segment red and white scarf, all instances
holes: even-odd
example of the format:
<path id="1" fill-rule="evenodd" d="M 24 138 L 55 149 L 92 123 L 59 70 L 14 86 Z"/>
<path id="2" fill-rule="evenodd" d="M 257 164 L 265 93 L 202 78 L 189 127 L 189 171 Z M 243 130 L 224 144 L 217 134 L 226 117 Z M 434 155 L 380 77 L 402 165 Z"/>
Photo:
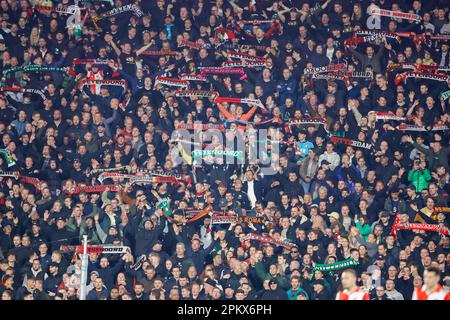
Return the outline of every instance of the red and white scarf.
<path id="1" fill-rule="evenodd" d="M 280 246 L 289 249 L 291 249 L 297 246 L 296 244 L 288 241 L 281 240 L 277 240 L 269 236 L 268 236 L 252 233 L 248 234 L 247 235 L 247 239 L 260 241 L 260 242 L 264 243 L 268 243 L 276 246 Z"/>
<path id="2" fill-rule="evenodd" d="M 418 22 L 422 19 L 420 15 L 412 13 L 404 13 L 406 12 L 387 10 L 378 8 L 374 8 L 370 13 L 370 15 L 382 16 L 387 17 L 401 19 Z"/>
<path id="3" fill-rule="evenodd" d="M 260 108 L 265 110 L 266 109 L 262 103 L 260 99 L 240 98 L 226 97 L 222 97 L 218 96 L 220 97 L 216 97 L 214 101 L 216 103 L 240 103 L 245 104 L 254 105 Z"/>
<path id="4" fill-rule="evenodd" d="M 178 97 L 192 97 L 209 98 L 213 98 L 213 99 L 219 95 L 220 94 L 216 91 L 200 90 L 176 90 L 175 92 L 175 96 Z"/>
<path id="5" fill-rule="evenodd" d="M 342 144 L 360 148 L 369 149 L 369 151 L 372 147 L 372 144 L 355 140 L 351 140 L 351 139 L 334 136 L 330 136 L 330 141 L 334 143 Z"/>

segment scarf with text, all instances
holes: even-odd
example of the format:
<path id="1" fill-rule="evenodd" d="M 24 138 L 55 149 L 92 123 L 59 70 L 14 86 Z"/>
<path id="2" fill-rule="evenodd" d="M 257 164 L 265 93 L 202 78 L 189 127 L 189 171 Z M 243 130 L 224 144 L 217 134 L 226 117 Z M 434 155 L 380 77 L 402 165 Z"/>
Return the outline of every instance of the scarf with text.
<path id="1" fill-rule="evenodd" d="M 315 264 L 313 268 L 312 272 L 318 271 L 325 272 L 329 272 L 350 268 L 359 265 L 359 261 L 352 259 L 354 258 L 350 258 L 348 259 L 329 264 Z"/>
<path id="2" fill-rule="evenodd" d="M 443 124 L 434 124 L 431 128 L 431 130 L 427 130 L 424 126 L 413 125 L 407 124 L 402 124 L 396 127 L 396 129 L 400 131 L 422 132 L 433 131 L 444 131 L 449 129 L 447 125 Z"/>
<path id="3" fill-rule="evenodd" d="M 105 59 L 81 59 L 75 58 L 73 61 L 73 65 L 91 64 L 106 65 L 109 63 L 109 60 Z"/>
<path id="4" fill-rule="evenodd" d="M 73 71 L 68 68 L 64 67 L 48 67 L 37 65 L 28 65 L 26 66 L 21 66 L 13 67 L 3 70 L 3 75 L 6 75 L 10 73 L 22 72 L 24 73 L 35 72 L 44 73 L 49 72 L 68 73 L 73 75 Z"/>
<path id="5" fill-rule="evenodd" d="M 414 78 L 430 80 L 445 82 L 449 81 L 450 77 L 449 75 L 445 74 L 436 73 L 432 73 L 417 71 L 410 71 L 402 73 L 396 75 L 394 82 L 398 86 L 401 82 L 405 82 L 407 78 Z"/>
<path id="6" fill-rule="evenodd" d="M 337 64 L 332 64 L 325 66 L 317 67 L 305 68 L 304 70 L 304 74 L 306 75 L 310 75 L 318 73 L 326 73 L 340 71 L 345 71 L 347 66 L 346 65 L 345 63 L 341 63 Z"/>
<path id="7" fill-rule="evenodd" d="M 145 51 L 141 53 L 141 55 L 156 56 L 174 56 L 179 52 L 175 51 Z"/>
<path id="8" fill-rule="evenodd" d="M 177 129 L 193 130 L 198 131 L 203 131 L 210 130 L 210 129 L 223 131 L 224 130 L 224 126 L 220 124 L 205 124 L 197 123 L 193 123 L 191 124 L 179 124 L 177 127 Z"/>
<path id="9" fill-rule="evenodd" d="M 86 185 L 78 186 L 76 187 L 66 191 L 67 196 L 68 195 L 76 195 L 80 193 L 80 192 L 91 193 L 102 193 L 108 189 L 108 191 L 113 192 L 119 192 L 124 190 L 123 186 L 119 184 L 111 184 L 109 185 L 98 185 L 84 186 Z"/>
<path id="10" fill-rule="evenodd" d="M 75 13 L 73 7 L 69 6 L 59 6 L 59 5 L 55 7 L 51 6 L 41 5 L 36 4 L 34 7 L 34 10 L 42 14 L 48 14 L 54 12 L 65 15 L 71 15 Z M 83 8 L 79 7 L 80 10 L 85 10 L 89 11 L 91 9 L 87 8 Z"/>
<path id="11" fill-rule="evenodd" d="M 239 224 L 245 223 L 250 224 L 248 223 L 257 224 L 263 224 L 266 222 L 265 218 L 260 217 L 256 217 L 230 216 L 217 215 L 213 215 L 211 219 L 211 223 L 214 224 L 224 224 L 241 223 Z"/>
<path id="12" fill-rule="evenodd" d="M 109 86 L 122 87 L 125 91 L 126 87 L 126 81 L 124 80 L 95 80 L 85 79 L 79 82 L 79 88 L 83 88 L 85 86 L 99 85 L 102 86 Z"/>
<path id="13" fill-rule="evenodd" d="M 20 179 L 19 180 L 21 183 L 34 185 L 33 186 L 39 191 L 40 189 L 40 180 L 37 178 L 24 176 L 22 175 L 17 171 L 11 172 L 13 171 L 0 171 L 0 177 L 14 178 L 16 180 Z"/>
<path id="14" fill-rule="evenodd" d="M 178 97 L 183 97 L 202 98 L 212 98 L 212 99 L 216 98 L 219 94 L 217 91 L 199 90 L 176 90 L 175 92 L 175 96 Z"/>
<path id="15" fill-rule="evenodd" d="M 276 246 L 280 246 L 289 250 L 297 246 L 296 244 L 289 241 L 283 240 L 277 240 L 271 237 L 272 236 L 268 236 L 252 233 L 248 234 L 247 235 L 247 239 L 252 240 L 256 240 L 264 244 L 268 243 Z"/>
<path id="16" fill-rule="evenodd" d="M 207 81 L 207 77 L 203 74 L 182 74 L 180 77 L 181 80 L 194 81 Z"/>
<path id="17" fill-rule="evenodd" d="M 450 207 L 434 207 L 433 210 L 433 212 L 438 213 L 450 213 Z"/>
<path id="18" fill-rule="evenodd" d="M 233 157 L 239 159 L 241 159 L 244 155 L 242 150 L 224 150 L 209 149 L 205 150 L 196 150 L 192 151 L 192 158 L 195 159 L 199 157 L 214 156 L 222 156 Z"/>
<path id="19" fill-rule="evenodd" d="M 16 180 L 20 177 L 20 173 L 17 171 L 0 171 L 0 177 L 5 177 L 14 178 Z"/>
<path id="20" fill-rule="evenodd" d="M 220 97 L 220 96 L 215 98 L 214 102 L 217 103 L 232 103 L 247 104 L 252 106 L 256 106 L 264 110 L 266 110 L 260 99 L 241 98 L 225 97 Z"/>
<path id="21" fill-rule="evenodd" d="M 112 9 L 92 19 L 94 24 L 95 24 L 100 20 L 102 19 L 111 17 L 125 12 L 132 12 L 139 18 L 143 16 L 144 14 L 136 4 L 129 4 L 116 8 Z"/>
<path id="22" fill-rule="evenodd" d="M 402 69 L 415 70 L 416 68 L 416 64 L 414 63 L 389 63 L 387 66 L 387 71 L 390 72 L 396 69 Z"/>
<path id="23" fill-rule="evenodd" d="M 105 245 L 100 246 L 96 245 L 90 245 L 88 246 L 87 247 L 87 254 L 124 254 L 130 252 L 131 252 L 129 247 L 127 246 Z M 84 252 L 84 247 L 82 246 L 76 246 L 75 251 L 76 254 L 83 254 Z"/>
<path id="24" fill-rule="evenodd" d="M 129 180 L 131 184 L 138 184 L 136 183 L 145 184 L 152 184 L 157 183 L 155 184 L 166 183 L 174 183 L 176 184 L 180 182 L 186 182 L 182 180 L 179 180 L 175 177 L 154 176 L 150 176 L 146 175 L 146 176 L 133 175 L 132 177 L 127 177 Z"/>
<path id="25" fill-rule="evenodd" d="M 398 116 L 395 114 L 391 112 L 376 112 L 376 120 L 389 120 L 400 121 L 404 121 L 407 119 L 404 117 Z"/>
<path id="26" fill-rule="evenodd" d="M 369 150 L 372 149 L 372 144 L 355 140 L 347 139 L 349 138 L 344 138 L 332 135 L 331 134 L 330 139 L 331 142 L 346 145 L 356 147 L 367 149 Z"/>
<path id="27" fill-rule="evenodd" d="M 255 56 L 248 54 L 243 53 L 235 51 L 227 51 L 227 53 L 226 53 L 229 58 L 234 59 L 249 61 L 263 61 L 263 62 L 267 61 L 267 58 L 259 56 Z"/>
<path id="28" fill-rule="evenodd" d="M 398 19 L 402 19 L 410 21 L 420 22 L 422 18 L 421 17 L 420 15 L 412 13 L 404 13 L 406 12 L 387 10 L 378 8 L 374 8 L 370 13 L 370 15 L 380 16 L 393 18 Z"/>
<path id="29" fill-rule="evenodd" d="M 1 87 L 0 90 L 2 92 L 9 92 L 26 93 L 35 94 L 39 95 L 42 99 L 42 100 L 46 100 L 48 98 L 46 98 L 44 90 L 40 89 L 25 88 L 13 87 Z"/>
<path id="30" fill-rule="evenodd" d="M 306 125 L 324 125 L 326 124 L 326 120 L 322 118 L 316 117 L 304 117 L 306 118 L 296 119 L 291 119 L 284 125 L 290 126 L 295 125 L 299 126 Z"/>
<path id="31" fill-rule="evenodd" d="M 236 68 L 240 67 L 245 68 L 255 68 L 264 67 L 266 66 L 266 62 L 264 61 L 251 61 L 247 60 L 235 61 L 231 60 L 229 61 L 225 61 L 222 63 L 222 67 L 227 68 Z"/>
<path id="32" fill-rule="evenodd" d="M 414 230 L 430 232 L 437 232 L 441 235 L 449 235 L 449 229 L 443 225 L 439 224 L 434 224 L 412 223 L 403 223 L 403 224 L 397 221 L 397 223 L 393 225 L 392 229 L 392 233 L 396 235 L 396 231 L 399 230 Z"/>
<path id="33" fill-rule="evenodd" d="M 181 79 L 165 77 L 161 76 L 157 76 L 155 80 L 154 86 L 156 87 L 158 84 L 162 84 L 171 87 L 171 86 L 176 87 L 181 87 L 186 89 L 189 88 L 189 84 L 187 80 L 181 80 Z"/>
<path id="34" fill-rule="evenodd" d="M 373 73 L 372 71 L 369 71 L 365 72 L 340 72 L 320 73 L 316 73 L 312 74 L 312 78 L 315 79 L 326 79 L 324 80 L 335 79 L 342 80 L 346 78 L 362 78 L 367 80 L 371 80 L 373 77 Z"/>
<path id="35" fill-rule="evenodd" d="M 223 74 L 221 75 L 228 74 L 237 74 L 241 75 L 240 80 L 244 80 L 247 76 L 242 68 L 234 68 L 216 67 L 203 67 L 199 68 L 202 74 Z"/>

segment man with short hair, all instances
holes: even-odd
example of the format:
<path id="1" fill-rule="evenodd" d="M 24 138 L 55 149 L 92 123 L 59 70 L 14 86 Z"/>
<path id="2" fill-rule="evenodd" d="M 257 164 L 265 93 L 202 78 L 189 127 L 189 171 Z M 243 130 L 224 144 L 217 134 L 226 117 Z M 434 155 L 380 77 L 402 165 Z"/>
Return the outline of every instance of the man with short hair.
<path id="1" fill-rule="evenodd" d="M 412 300 L 450 300 L 450 293 L 439 284 L 440 276 L 440 270 L 436 267 L 431 267 L 424 271 L 424 276 L 423 280 L 424 284 L 421 288 L 415 288 L 413 295 Z"/>
<path id="2" fill-rule="evenodd" d="M 351 269 L 347 269 L 342 273 L 341 278 L 342 289 L 337 293 L 336 300 L 369 300 L 369 294 L 361 289 L 357 284 L 357 278 L 355 270 Z"/>

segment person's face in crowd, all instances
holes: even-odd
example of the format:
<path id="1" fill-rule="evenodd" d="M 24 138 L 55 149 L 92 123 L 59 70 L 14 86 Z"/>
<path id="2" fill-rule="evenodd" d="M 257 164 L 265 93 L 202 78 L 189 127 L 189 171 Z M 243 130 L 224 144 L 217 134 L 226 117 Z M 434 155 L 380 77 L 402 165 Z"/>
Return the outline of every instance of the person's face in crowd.
<path id="1" fill-rule="evenodd" d="M 14 236 L 13 241 L 13 243 L 15 247 L 19 247 L 21 243 L 21 239 L 20 236 Z"/>
<path id="2" fill-rule="evenodd" d="M 34 259 L 32 263 L 32 268 L 34 271 L 38 271 L 41 267 L 41 263 L 40 263 L 39 259 Z"/>

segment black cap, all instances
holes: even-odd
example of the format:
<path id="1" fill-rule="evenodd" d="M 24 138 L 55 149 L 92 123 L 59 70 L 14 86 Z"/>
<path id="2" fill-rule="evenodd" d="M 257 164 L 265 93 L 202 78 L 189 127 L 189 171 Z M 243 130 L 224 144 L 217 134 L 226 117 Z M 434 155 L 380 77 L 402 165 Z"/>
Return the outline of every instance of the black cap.
<path id="1" fill-rule="evenodd" d="M 214 280 L 208 277 L 205 281 L 204 283 L 210 285 L 214 287 L 217 285 L 217 282 Z"/>
<path id="2" fill-rule="evenodd" d="M 399 188 L 397 187 L 393 187 L 390 191 L 390 193 L 399 193 Z"/>
<path id="3" fill-rule="evenodd" d="M 389 217 L 390 215 L 388 212 L 384 211 L 381 212 L 381 217 Z"/>
<path id="4" fill-rule="evenodd" d="M 325 283 L 323 279 L 318 279 L 314 281 L 313 284 L 314 285 L 318 284 L 324 286 L 325 286 Z"/>
<path id="5" fill-rule="evenodd" d="M 269 285 L 276 284 L 278 284 L 276 280 L 275 279 L 271 279 L 269 282 Z"/>
<path id="6" fill-rule="evenodd" d="M 383 260 L 384 262 L 385 258 L 383 255 L 378 255 L 376 258 L 376 260 Z"/>

